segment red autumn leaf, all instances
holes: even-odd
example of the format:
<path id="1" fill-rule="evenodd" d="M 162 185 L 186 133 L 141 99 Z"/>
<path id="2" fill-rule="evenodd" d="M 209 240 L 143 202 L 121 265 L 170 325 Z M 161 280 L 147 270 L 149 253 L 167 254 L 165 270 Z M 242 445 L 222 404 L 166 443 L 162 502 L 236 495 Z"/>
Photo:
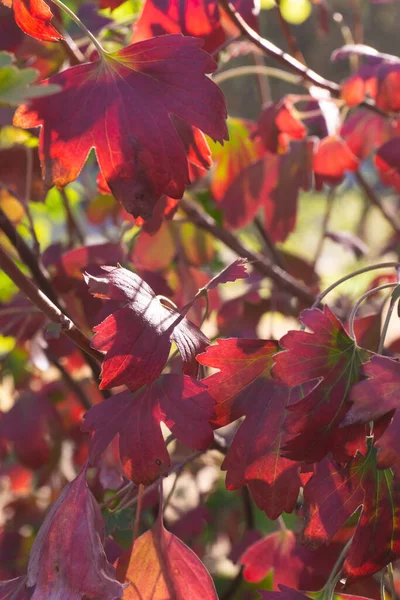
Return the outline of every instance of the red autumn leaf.
<path id="1" fill-rule="evenodd" d="M 60 456 L 62 436 L 63 432 L 60 418 L 54 406 L 44 394 L 25 391 L 20 396 L 10 411 L 4 414 L 0 422 L 0 436 L 10 441 L 13 445 L 15 453 L 21 464 L 32 469 L 38 469 L 50 463 L 56 464 Z"/>
<path id="2" fill-rule="evenodd" d="M 204 365 L 219 369 L 221 371 L 203 380 L 216 402 L 216 426 L 222 426 L 244 416 L 246 417 L 237 432 L 221 468 L 227 471 L 226 486 L 229 490 L 237 489 L 247 484 L 258 506 L 272 519 L 276 519 L 283 511 L 290 512 L 294 509 L 302 481 L 299 463 L 294 462 L 280 456 L 280 449 L 285 440 L 284 425 L 287 404 L 299 398 L 300 392 L 272 379 L 270 373 L 273 357 L 277 350 L 277 343 L 262 340 L 229 339 L 217 341 L 217 345 L 209 347 L 205 353 L 198 356 L 197 360 Z"/>
<path id="3" fill-rule="evenodd" d="M 374 355 L 370 361 L 363 366 L 361 372 L 367 378 L 353 386 L 350 393 L 349 399 L 352 403 L 350 410 L 345 416 L 344 423 L 348 424 L 357 422 L 366 423 L 370 421 L 374 421 L 384 415 L 400 407 L 400 399 L 399 395 L 400 381 L 400 363 L 390 358 L 378 355 Z"/>
<path id="4" fill-rule="evenodd" d="M 114 568 L 107 561 L 103 546 L 104 534 L 104 522 L 99 508 L 86 483 L 86 467 L 64 490 L 50 509 L 37 535 L 32 547 L 28 568 L 28 587 L 36 586 L 31 600 L 58 597 L 67 600 L 79 599 L 85 596 L 102 600 L 116 600 L 122 597 L 124 587 L 115 579 Z"/>
<path id="5" fill-rule="evenodd" d="M 44 0 L 2 0 L 5 5 L 12 7 L 14 17 L 16 22 L 23 32 L 33 37 L 43 41 L 56 41 L 64 37 L 51 25 L 53 14 Z"/>
<path id="6" fill-rule="evenodd" d="M 289 585 L 299 589 L 317 590 L 321 588 L 328 578 L 340 551 L 340 545 L 332 543 L 328 546 L 315 549 L 297 542 L 295 534 L 290 530 L 274 532 L 256 542 L 248 548 L 242 556 L 240 562 L 244 567 L 243 575 L 246 581 L 255 582 L 262 581 L 273 568 L 274 589 L 278 589 L 279 584 Z"/>
<path id="7" fill-rule="evenodd" d="M 26 587 L 26 576 L 21 576 L 14 579 L 0 582 L 0 600 L 28 600 L 32 597 L 33 590 Z"/>
<path id="8" fill-rule="evenodd" d="M 382 145 L 378 150 L 374 158 L 375 165 L 381 179 L 384 184 L 393 187 L 399 191 L 400 189 L 400 162 L 399 157 L 400 137 L 395 137 Z"/>
<path id="9" fill-rule="evenodd" d="M 215 164 L 213 171 L 211 185 L 211 191 L 213 196 L 217 202 L 221 201 L 232 183 L 241 172 L 245 168 L 254 161 L 260 158 L 265 153 L 259 140 L 254 138 L 255 125 L 252 121 L 236 118 L 229 117 L 227 122 L 229 134 L 229 141 L 222 146 L 213 143 L 212 150 L 213 159 Z"/>
<path id="10" fill-rule="evenodd" d="M 101 298 L 111 299 L 121 302 L 122 307 L 94 328 L 95 334 L 92 342 L 93 348 L 106 353 L 102 368 L 100 389 L 123 384 L 134 390 L 155 380 L 161 373 L 168 358 L 172 341 L 178 346 L 183 361 L 185 373 L 196 374 L 195 356 L 208 345 L 208 339 L 197 327 L 177 312 L 161 303 L 150 287 L 137 275 L 121 267 L 103 267 L 97 276 L 86 273 L 86 281 L 92 294 Z"/>
<path id="11" fill-rule="evenodd" d="M 340 467 L 332 460 L 326 459 L 316 465 L 315 473 L 306 486 L 304 492 L 305 511 L 307 516 L 307 525 L 304 533 L 306 538 L 314 543 L 328 543 L 336 533 L 355 512 L 362 508 L 352 543 L 344 564 L 344 575 L 350 580 L 369 575 L 380 570 L 389 563 L 400 556 L 400 530 L 399 526 L 400 512 L 400 492 L 399 483 L 389 470 L 378 470 L 376 463 L 376 451 L 370 439 L 367 455 L 358 455 L 346 467 Z"/>
<path id="12" fill-rule="evenodd" d="M 264 106 L 258 124 L 256 135 L 260 137 L 265 148 L 271 153 L 284 152 L 288 150 L 290 140 L 303 139 L 307 133 L 307 129 L 301 121 L 295 116 L 293 104 L 289 97 L 284 97 L 280 100 L 273 103 L 271 102 Z"/>
<path id="13" fill-rule="evenodd" d="M 162 511 L 159 515 L 152 529 L 148 531 L 136 540 L 132 548 L 127 550 L 118 561 L 117 568 L 117 577 L 128 584 L 123 596 L 124 600 L 189 600 L 218 600 L 213 581 L 207 570 L 195 553 L 178 538 L 166 530 L 162 521 Z"/>
<path id="14" fill-rule="evenodd" d="M 327 183 L 331 185 L 337 185 L 343 180 L 346 171 L 356 171 L 359 166 L 359 161 L 356 156 L 352 153 L 346 142 L 338 136 L 331 136 L 321 140 L 314 155 L 313 162 L 313 169 L 317 187 L 321 187 L 323 183 Z"/>
<path id="15" fill-rule="evenodd" d="M 365 109 L 357 111 L 348 118 L 347 118 L 340 131 L 340 135 L 346 142 L 351 152 L 361 160 L 367 159 L 375 150 L 394 137 L 399 134 L 399 126 L 397 121 L 387 119 L 380 115 Z"/>
<path id="16" fill-rule="evenodd" d="M 220 22 L 220 15 L 217 0 L 146 0 L 141 14 L 133 30 L 132 42 L 136 42 L 165 34 L 174 34 L 181 33 L 186 36 L 191 36 L 204 39 L 204 48 L 207 52 L 211 53 L 225 41 L 225 35 Z"/>
<path id="17" fill-rule="evenodd" d="M 384 63 L 379 66 L 377 73 L 377 85 L 376 104 L 378 108 L 388 113 L 396 113 L 400 111 L 400 103 L 398 98 L 400 91 L 400 63 L 399 58 L 395 57 L 396 62 L 389 64 Z"/>
<path id="18" fill-rule="evenodd" d="M 301 322 L 313 331 L 291 331 L 280 340 L 280 345 L 286 350 L 276 355 L 273 373 L 289 386 L 303 385 L 311 381 L 319 380 L 312 390 L 300 401 L 288 407 L 289 413 L 285 424 L 291 437 L 283 449 L 284 455 L 295 460 L 303 460 L 310 462 L 321 460 L 327 453 L 335 448 L 340 423 L 350 407 L 348 396 L 349 389 L 358 379 L 361 364 L 369 358 L 368 352 L 361 350 L 347 334 L 342 325 L 326 305 L 323 312 L 318 309 L 306 310 L 301 313 Z M 355 431 L 348 431 L 352 436 Z"/>
<path id="19" fill-rule="evenodd" d="M 221 91 L 205 74 L 215 71 L 216 64 L 200 47 L 201 41 L 179 35 L 161 37 L 131 45 L 115 53 L 103 55 L 101 60 L 71 68 L 47 80 L 42 84 L 56 83 L 61 86 L 62 91 L 46 98 L 35 99 L 29 106 L 20 106 L 14 117 L 14 124 L 26 128 L 42 126 L 39 147 L 46 185 L 61 188 L 77 178 L 91 149 L 95 148 L 98 161 L 105 180 L 115 196 L 131 214 L 148 219 L 152 214 L 157 201 L 164 193 L 174 198 L 181 198 L 189 180 L 188 163 L 183 143 L 169 115 L 173 115 L 202 130 L 212 138 L 221 142 L 227 137 L 225 101 Z"/>
<path id="20" fill-rule="evenodd" d="M 232 28 L 231 20 L 225 17 L 224 13 L 221 14 L 217 0 L 146 0 L 141 14 L 133 29 L 132 41 L 136 42 L 165 34 L 172 34 L 181 33 L 186 36 L 191 36 L 204 39 L 204 49 L 211 54 L 223 44 L 226 38 L 225 29 L 234 37 L 238 34 L 237 27 Z M 253 29 L 258 29 L 258 25 L 254 0 L 233 0 L 234 7 Z"/>
<path id="21" fill-rule="evenodd" d="M 400 411 L 396 410 L 392 420 L 387 428 L 375 443 L 375 444 L 378 449 L 378 457 L 377 459 L 379 468 L 392 468 L 398 477 L 400 474 Z"/>
<path id="22" fill-rule="evenodd" d="M 136 483 L 149 484 L 165 473 L 170 465 L 170 458 L 160 428 L 160 421 L 164 422 L 174 435 L 187 446 L 199 450 L 207 450 L 213 439 L 212 427 L 209 422 L 214 418 L 214 401 L 204 384 L 187 376 L 170 374 L 162 376 L 148 387 L 143 388 L 135 393 L 124 392 L 106 399 L 89 410 L 82 427 L 85 432 L 95 432 L 90 447 L 90 459 L 95 462 L 115 436 L 119 434 L 120 456 L 126 475 Z"/>
<path id="23" fill-rule="evenodd" d="M 247 270 L 248 260 L 245 258 L 238 258 L 224 269 L 220 273 L 214 277 L 205 285 L 203 289 L 210 290 L 215 289 L 219 285 L 230 282 L 234 282 L 239 279 L 247 279 L 249 276 Z"/>
<path id="24" fill-rule="evenodd" d="M 300 189 L 309 189 L 311 185 L 311 172 L 313 140 L 309 139 L 304 141 L 292 142 L 289 152 L 283 155 L 277 155 L 268 153 L 262 158 L 245 168 L 232 183 L 221 202 L 225 224 L 230 228 L 235 229 L 242 228 L 254 218 L 260 208 L 264 207 L 266 228 L 273 242 L 285 240 L 287 236 L 293 229 L 296 222 L 297 200 Z"/>
<path id="25" fill-rule="evenodd" d="M 0 51 L 15 52 L 23 41 L 24 35 L 20 28 L 16 24 L 11 11 L 0 3 Z"/>

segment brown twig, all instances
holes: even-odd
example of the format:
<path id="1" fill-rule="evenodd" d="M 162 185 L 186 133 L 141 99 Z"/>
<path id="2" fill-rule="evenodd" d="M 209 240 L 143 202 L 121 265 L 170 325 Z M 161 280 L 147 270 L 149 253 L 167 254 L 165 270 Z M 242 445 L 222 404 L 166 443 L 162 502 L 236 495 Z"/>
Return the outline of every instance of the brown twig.
<path id="1" fill-rule="evenodd" d="M 241 257 L 248 259 L 260 273 L 270 278 L 282 288 L 296 297 L 306 304 L 312 304 L 315 300 L 315 296 L 310 288 L 304 285 L 291 275 L 267 258 L 259 253 L 253 252 L 246 248 L 234 234 L 229 231 L 218 226 L 212 217 L 207 214 L 193 202 L 187 198 L 183 198 L 180 202 L 181 208 L 195 225 L 208 232 L 221 241 L 228 247 Z"/>
<path id="2" fill-rule="evenodd" d="M 394 215 L 389 211 L 387 209 L 368 182 L 364 177 L 360 171 L 355 172 L 355 177 L 360 186 L 373 205 L 377 207 L 383 216 L 395 231 L 397 235 L 400 235 L 400 223 L 398 223 Z"/>
<path id="3" fill-rule="evenodd" d="M 333 97 L 340 97 L 340 85 L 323 77 L 311 69 L 307 67 L 298 60 L 282 50 L 270 41 L 265 39 L 253 30 L 235 9 L 229 0 L 219 0 L 220 5 L 232 22 L 246 38 L 267 55 L 300 76 L 304 81 L 329 91 Z M 361 107 L 367 108 L 384 116 L 388 116 L 371 101 L 367 99 L 360 104 Z"/>
<path id="4" fill-rule="evenodd" d="M 0 207 L 0 228 L 4 233 L 18 253 L 21 259 L 28 268 L 32 276 L 38 285 L 53 303 L 58 305 L 59 303 L 53 289 L 47 272 L 25 241 Z"/>
<path id="5" fill-rule="evenodd" d="M 271 256 L 274 261 L 280 268 L 284 269 L 284 265 L 281 257 L 269 235 L 258 216 L 254 217 L 254 224 Z"/>
<path id="6" fill-rule="evenodd" d="M 91 347 L 90 341 L 82 332 L 50 299 L 41 289 L 38 289 L 31 279 L 27 278 L 13 261 L 0 246 L 0 266 L 5 273 L 26 296 L 53 322 L 61 326 L 61 331 L 83 350 L 84 352 L 97 361 L 101 363 L 103 359 L 103 355 Z"/>
<path id="7" fill-rule="evenodd" d="M 63 202 L 67 219 L 67 226 L 70 246 L 73 246 L 74 237 L 81 245 L 85 245 L 85 239 L 83 234 L 73 214 L 68 197 L 64 187 L 60 192 L 61 197 Z"/>

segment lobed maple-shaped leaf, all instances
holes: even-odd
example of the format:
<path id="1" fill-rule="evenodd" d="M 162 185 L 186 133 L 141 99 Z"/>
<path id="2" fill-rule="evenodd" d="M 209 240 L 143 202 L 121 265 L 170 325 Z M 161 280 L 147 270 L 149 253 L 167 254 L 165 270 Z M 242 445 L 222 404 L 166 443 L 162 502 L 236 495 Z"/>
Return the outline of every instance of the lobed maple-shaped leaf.
<path id="1" fill-rule="evenodd" d="M 369 353 L 357 347 L 354 341 L 348 336 L 341 323 L 326 305 L 323 311 L 316 309 L 305 310 L 301 314 L 301 322 L 313 332 L 299 331 L 291 331 L 280 340 L 280 345 L 286 350 L 276 355 L 273 373 L 288 386 L 301 386 L 309 382 L 319 380 L 310 392 L 300 401 L 292 404 L 288 408 L 289 412 L 285 425 L 291 437 L 283 449 L 283 455 L 296 460 L 311 462 L 320 460 L 329 452 L 335 449 L 338 433 L 342 436 L 346 431 L 339 432 L 339 426 L 350 405 L 348 394 L 352 385 L 358 380 L 361 364 L 369 359 Z M 354 431 L 349 430 L 349 434 L 353 435 Z"/>
<path id="2" fill-rule="evenodd" d="M 280 456 L 281 447 L 285 440 L 284 425 L 287 404 L 299 399 L 301 391 L 289 387 L 271 378 L 270 374 L 273 358 L 278 349 L 277 344 L 263 340 L 239 339 L 218 340 L 217 345 L 209 347 L 205 353 L 198 356 L 197 360 L 203 365 L 220 369 L 220 372 L 210 376 L 203 381 L 216 401 L 216 415 L 215 426 L 223 426 L 243 416 L 246 417 L 237 432 L 221 468 L 227 471 L 226 486 L 229 490 L 237 489 L 247 484 L 258 506 L 272 519 L 276 519 L 283 511 L 290 512 L 294 509 L 300 488 L 303 482 L 299 464 Z"/>
<path id="3" fill-rule="evenodd" d="M 152 528 L 136 540 L 132 548 L 127 550 L 117 562 L 117 577 L 129 585 L 124 591 L 123 599 L 128 600 L 189 600 L 218 600 L 213 581 L 207 570 L 195 553 L 177 537 L 164 528 L 161 510 L 157 519 Z"/>
<path id="4" fill-rule="evenodd" d="M 5 5 L 11 7 L 13 12 L 14 16 L 16 22 L 23 32 L 42 41 L 56 41 L 64 38 L 53 26 L 51 22 L 53 15 L 47 3 L 43 0 L 1 0 Z"/>
<path id="5" fill-rule="evenodd" d="M 126 475 L 137 484 L 141 483 L 147 485 L 151 483 L 167 470 L 170 464 L 170 459 L 160 427 L 160 421 L 164 422 L 174 435 L 187 446 L 199 450 L 207 450 L 213 439 L 212 427 L 209 422 L 214 418 L 214 400 L 203 383 L 189 377 L 175 374 L 168 374 L 160 377 L 148 387 L 144 387 L 135 393 L 124 392 L 108 398 L 90 409 L 86 414 L 82 429 L 87 432 L 95 432 L 88 451 L 92 462 L 96 461 L 116 435 L 119 434 L 120 457 Z"/>
<path id="6" fill-rule="evenodd" d="M 195 356 L 209 344 L 208 339 L 196 326 L 176 311 L 162 304 L 153 291 L 139 276 L 121 267 L 103 267 L 95 274 L 86 273 L 86 280 L 92 295 L 121 302 L 122 308 L 116 311 L 94 328 L 95 334 L 92 344 L 95 349 L 106 353 L 102 368 L 100 389 L 123 384 L 134 390 L 155 380 L 161 373 L 168 358 L 172 341 L 178 346 L 184 365 L 184 371 L 190 374 L 197 374 Z"/>
<path id="7" fill-rule="evenodd" d="M 86 483 L 86 467 L 64 490 L 50 509 L 33 543 L 28 568 L 28 587 L 36 586 L 31 600 L 42 600 L 56 598 L 67 600 L 80 600 L 85 597 L 101 600 L 115 600 L 122 597 L 123 587 L 115 578 L 114 568 L 107 561 L 103 546 L 104 532 L 104 523 L 98 506 Z"/>
<path id="8" fill-rule="evenodd" d="M 362 508 L 352 543 L 344 564 L 344 575 L 350 580 L 373 574 L 400 556 L 400 489 L 398 481 L 389 470 L 378 470 L 376 462 L 376 450 L 369 439 L 367 455 L 358 454 L 346 467 L 341 467 L 331 460 L 326 458 L 316 465 L 314 474 L 304 489 L 304 500 L 307 524 L 304 534 L 307 539 L 315 543 L 328 543 L 336 533 L 355 512 Z"/>
<path id="9" fill-rule="evenodd" d="M 175 116 L 221 142 L 227 137 L 225 100 L 221 91 L 205 74 L 216 70 L 216 63 L 200 48 L 201 41 L 179 35 L 168 35 L 137 43 L 111 54 L 104 54 L 100 60 L 71 68 L 43 82 L 44 87 L 54 83 L 61 86 L 62 91 L 44 99 L 36 99 L 28 106 L 20 106 L 14 117 L 14 123 L 24 128 L 42 126 L 39 147 L 46 185 L 61 188 L 78 177 L 90 151 L 94 147 L 103 176 L 114 195 L 134 217 L 150 218 L 158 199 L 165 193 L 173 198 L 181 198 L 186 185 L 190 183 L 187 158 L 183 142 L 171 117 Z"/>
<path id="10" fill-rule="evenodd" d="M 273 569 L 273 581 L 274 589 L 278 589 L 280 584 L 293 586 L 298 589 L 318 590 L 322 587 L 328 578 L 340 551 L 340 545 L 333 543 L 326 547 L 323 546 L 317 549 L 313 549 L 309 546 L 297 542 L 295 534 L 289 530 L 282 530 L 268 535 L 250 546 L 241 557 L 240 562 L 244 567 L 243 575 L 247 582 L 261 582 Z"/>

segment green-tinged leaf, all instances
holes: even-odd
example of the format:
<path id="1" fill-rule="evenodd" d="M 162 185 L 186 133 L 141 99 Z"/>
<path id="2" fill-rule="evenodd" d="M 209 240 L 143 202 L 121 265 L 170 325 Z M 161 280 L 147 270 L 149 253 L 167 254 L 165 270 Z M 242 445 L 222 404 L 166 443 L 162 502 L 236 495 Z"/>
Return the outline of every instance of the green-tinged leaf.
<path id="1" fill-rule="evenodd" d="M 32 98 L 37 98 L 49 95 L 59 91 L 60 86 L 52 84 L 46 86 L 32 85 L 37 78 L 38 72 L 34 69 L 20 69 L 13 64 L 13 55 L 6 52 L 0 52 L 0 104 L 16 106 Z"/>

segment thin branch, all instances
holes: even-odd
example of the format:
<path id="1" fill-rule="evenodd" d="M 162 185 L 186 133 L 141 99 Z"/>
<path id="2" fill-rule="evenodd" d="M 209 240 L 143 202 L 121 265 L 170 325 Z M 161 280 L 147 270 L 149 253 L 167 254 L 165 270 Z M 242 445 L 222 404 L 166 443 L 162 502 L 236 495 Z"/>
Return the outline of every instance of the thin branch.
<path id="1" fill-rule="evenodd" d="M 58 305 L 59 303 L 51 284 L 50 279 L 46 270 L 42 265 L 33 252 L 8 218 L 4 212 L 0 207 L 0 228 L 4 233 L 18 253 L 21 259 L 28 268 L 32 276 L 40 288 L 53 303 Z"/>
<path id="2" fill-rule="evenodd" d="M 271 256 L 271 257 L 278 266 L 284 269 L 284 265 L 281 257 L 269 235 L 258 216 L 254 217 L 254 224 Z"/>
<path id="3" fill-rule="evenodd" d="M 42 290 L 38 289 L 31 279 L 27 278 L 19 268 L 0 246 L 0 266 L 5 273 L 28 298 L 54 323 L 61 325 L 61 331 L 83 350 L 88 355 L 101 363 L 103 359 L 103 355 L 91 347 L 90 341 L 83 333 L 50 299 Z"/>
<path id="4" fill-rule="evenodd" d="M 30 209 L 29 202 L 31 198 L 31 193 L 33 174 L 33 153 L 32 148 L 25 148 L 27 165 L 26 172 L 26 178 L 25 195 L 24 204 L 25 212 L 29 222 L 29 228 L 33 242 L 34 250 L 36 256 L 40 258 L 40 244 L 35 231 L 34 224 L 32 216 Z"/>
<path id="5" fill-rule="evenodd" d="M 83 234 L 72 212 L 70 204 L 69 199 L 66 192 L 64 187 L 60 192 L 66 214 L 67 220 L 67 226 L 70 244 L 72 248 L 74 236 L 80 244 L 83 245 L 85 244 L 85 239 Z"/>
<path id="6" fill-rule="evenodd" d="M 314 259 L 312 263 L 314 271 L 323 248 L 327 231 L 336 193 L 336 187 L 331 187 L 327 195 L 327 203 L 322 223 L 321 232 L 317 245 L 315 252 Z"/>
<path id="7" fill-rule="evenodd" d="M 221 241 L 228 247 L 241 257 L 247 258 L 260 273 L 270 278 L 282 288 L 307 304 L 312 304 L 315 300 L 315 296 L 311 289 L 300 282 L 284 270 L 267 258 L 259 253 L 253 252 L 246 248 L 236 236 L 229 231 L 218 226 L 212 217 L 207 214 L 193 202 L 187 198 L 183 198 L 180 202 L 181 208 L 195 225 L 208 232 Z"/>
<path id="8" fill-rule="evenodd" d="M 355 177 L 360 186 L 373 205 L 377 207 L 383 216 L 395 231 L 397 235 L 400 235 L 400 223 L 398 223 L 394 215 L 389 211 L 387 209 L 368 182 L 359 170 L 355 173 Z"/>
<path id="9" fill-rule="evenodd" d="M 319 87 L 327 90 L 335 97 L 339 97 L 340 93 L 340 86 L 334 82 L 323 77 L 314 71 L 310 69 L 289 54 L 283 51 L 270 41 L 263 38 L 253 30 L 235 9 L 229 0 L 219 0 L 220 5 L 232 22 L 247 39 L 260 49 L 268 56 L 274 59 L 287 68 L 301 76 L 302 80 Z M 373 102 L 367 99 L 360 106 L 367 108 L 382 115 L 387 116 L 384 112 L 379 109 Z"/>

